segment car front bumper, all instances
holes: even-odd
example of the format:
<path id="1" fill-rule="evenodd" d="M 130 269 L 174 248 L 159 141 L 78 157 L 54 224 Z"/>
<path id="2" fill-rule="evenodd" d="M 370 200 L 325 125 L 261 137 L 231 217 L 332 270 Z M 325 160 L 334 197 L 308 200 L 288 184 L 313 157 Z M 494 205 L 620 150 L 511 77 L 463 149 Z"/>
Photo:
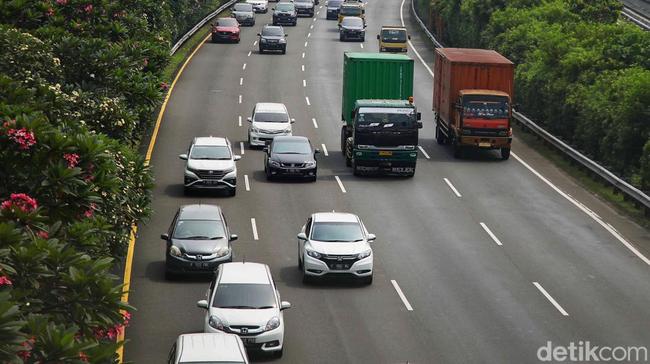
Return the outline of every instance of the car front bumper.
<path id="1" fill-rule="evenodd" d="M 253 8 L 255 13 L 266 13 L 268 10 L 268 6 L 264 4 L 253 4 Z"/>
<path id="2" fill-rule="evenodd" d="M 293 135 L 291 131 L 282 133 L 274 134 L 270 134 L 259 132 L 255 132 L 249 131 L 250 139 L 250 146 L 265 146 L 272 141 L 274 137 L 279 136 L 289 136 Z"/>
<path id="3" fill-rule="evenodd" d="M 298 16 L 303 15 L 313 16 L 314 14 L 314 8 L 296 8 L 296 12 Z"/>
<path id="4" fill-rule="evenodd" d="M 188 188 L 197 189 L 229 189 L 236 188 L 237 181 L 236 176 L 236 171 L 225 174 L 223 177 L 217 178 L 202 178 L 196 173 L 192 171 L 186 170 L 184 176 L 184 187 Z M 201 172 L 201 174 L 205 174 L 207 172 Z"/>
<path id="5" fill-rule="evenodd" d="M 240 35 L 238 33 L 222 32 L 213 32 L 212 35 L 212 40 L 215 41 L 236 41 L 240 39 Z"/>
<path id="6" fill-rule="evenodd" d="M 277 24 L 293 24 L 297 22 L 297 17 L 285 16 L 284 17 L 274 16 L 273 18 L 273 22 Z"/>
<path id="7" fill-rule="evenodd" d="M 373 275 L 373 256 L 372 254 L 368 257 L 358 260 L 352 264 L 349 269 L 338 269 L 331 264 L 329 265 L 322 260 L 314 258 L 306 254 L 303 255 L 304 270 L 306 275 L 321 277 L 328 274 L 332 275 L 336 274 L 337 275 L 343 274 L 352 275 L 358 277 L 365 277 Z M 339 264 L 346 264 L 344 260 Z M 338 264 L 338 262 L 334 262 L 333 264 Z"/>
<path id="8" fill-rule="evenodd" d="M 226 329 L 222 331 L 216 329 L 209 325 L 206 318 L 204 326 L 204 332 L 209 333 L 217 333 L 224 332 L 237 334 L 242 340 L 247 350 L 250 350 L 266 352 L 272 352 L 282 350 L 283 346 L 284 324 L 282 320 L 280 326 L 274 330 L 262 332 L 258 334 L 242 334 L 234 330 Z"/>
<path id="9" fill-rule="evenodd" d="M 167 272 L 179 274 L 201 274 L 210 273 L 216 270 L 219 265 L 223 263 L 232 261 L 232 249 L 226 256 L 205 260 L 197 260 L 184 257 L 177 257 L 167 254 L 166 261 L 166 266 L 165 268 Z"/>
<path id="10" fill-rule="evenodd" d="M 299 177 L 297 178 L 313 178 L 317 176 L 317 166 L 311 167 L 280 167 L 276 166 L 268 165 L 268 169 L 271 175 L 274 176 Z"/>
<path id="11" fill-rule="evenodd" d="M 342 31 L 341 34 L 345 39 L 354 39 L 361 40 L 365 39 L 365 31 Z"/>
<path id="12" fill-rule="evenodd" d="M 254 25 L 255 23 L 255 18 L 253 17 L 236 17 L 236 20 L 242 25 Z"/>
<path id="13" fill-rule="evenodd" d="M 261 49 L 266 50 L 281 50 L 286 49 L 286 42 L 284 43 L 274 42 L 270 42 L 266 41 L 268 42 L 260 42 L 259 45 Z"/>

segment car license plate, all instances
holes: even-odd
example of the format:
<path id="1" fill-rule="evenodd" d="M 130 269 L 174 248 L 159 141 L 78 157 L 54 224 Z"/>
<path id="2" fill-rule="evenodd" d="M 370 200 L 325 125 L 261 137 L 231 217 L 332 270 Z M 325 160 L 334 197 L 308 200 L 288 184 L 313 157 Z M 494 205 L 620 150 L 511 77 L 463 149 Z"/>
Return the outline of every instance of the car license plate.
<path id="1" fill-rule="evenodd" d="M 219 181 L 211 180 L 205 180 L 204 183 L 208 185 L 216 185 L 218 182 Z"/>
<path id="2" fill-rule="evenodd" d="M 392 156 L 393 154 L 393 152 L 391 151 L 379 151 L 379 156 Z"/>
<path id="3" fill-rule="evenodd" d="M 483 148 L 487 148 L 491 147 L 491 143 L 487 142 L 479 142 L 479 147 Z"/>
<path id="4" fill-rule="evenodd" d="M 242 342 L 245 344 L 255 344 L 255 339 L 254 337 L 252 338 L 241 338 Z"/>
<path id="5" fill-rule="evenodd" d="M 300 173 L 300 170 L 296 169 L 288 169 L 288 171 L 287 169 L 288 173 Z"/>

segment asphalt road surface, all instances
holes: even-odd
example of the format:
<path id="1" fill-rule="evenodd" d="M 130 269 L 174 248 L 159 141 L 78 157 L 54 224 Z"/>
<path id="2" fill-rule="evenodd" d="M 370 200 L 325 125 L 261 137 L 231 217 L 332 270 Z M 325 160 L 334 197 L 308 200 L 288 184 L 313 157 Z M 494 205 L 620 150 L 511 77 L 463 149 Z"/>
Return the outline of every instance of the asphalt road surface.
<path id="1" fill-rule="evenodd" d="M 205 279 L 164 280 L 164 243 L 161 239 L 179 205 L 198 202 L 222 205 L 232 231 L 241 237 L 234 244 L 235 259 L 267 263 L 271 268 L 283 299 L 294 305 L 285 314 L 285 351 L 281 363 L 537 363 L 537 349 L 550 341 L 557 346 L 589 340 L 593 345 L 650 345 L 650 265 L 642 259 L 644 250 L 637 255 L 625 245 L 647 247 L 650 243 L 644 230 L 632 241 L 621 241 L 585 208 L 570 201 L 515 158 L 500 162 L 497 152 L 471 153 L 465 160 L 455 160 L 450 149 L 436 145 L 433 139 L 432 77 L 411 49 L 408 54 L 416 59 L 414 95 L 425 125 L 420 136 L 421 152 L 415 178 L 357 178 L 346 168 L 339 147 L 342 64 L 344 51 L 378 51 L 375 36 L 382 24 L 401 24 L 399 0 L 370 0 L 366 14 L 368 21 L 366 42 L 339 42 L 336 21 L 326 21 L 324 5 L 314 18 L 300 18 L 297 27 L 288 27 L 288 54 L 257 54 L 256 34 L 264 23 L 271 22 L 271 13 L 257 15 L 257 26 L 243 29 L 241 44 L 204 44 L 184 71 L 170 99 L 151 161 L 156 178 L 151 222 L 139 228 L 133 264 L 130 300 L 137 308 L 126 334 L 125 359 L 137 363 L 165 363 L 172 343 L 180 333 L 201 332 L 205 311 L 196 307 L 196 301 L 203 298 L 209 283 Z M 376 233 L 374 282 L 370 287 L 338 280 L 316 285 L 303 286 L 297 264 L 297 234 L 311 212 L 332 210 L 358 213 L 371 233 Z M 308 136 L 314 145 L 328 151 L 319 156 L 319 174 L 317 183 L 265 181 L 262 150 L 239 149 L 247 136 L 247 118 L 256 102 L 284 102 L 295 119 L 294 134 Z M 183 163 L 177 155 L 185 152 L 194 136 L 228 136 L 239 155 L 237 197 L 214 194 L 185 197 L 182 192 Z M 431 68 L 432 50 L 415 31 L 412 43 Z M 413 30 L 408 1 L 404 6 L 404 21 Z M 258 241 L 254 237 L 251 219 L 255 219 Z M 255 356 L 254 361 L 269 361 L 273 359 Z"/>

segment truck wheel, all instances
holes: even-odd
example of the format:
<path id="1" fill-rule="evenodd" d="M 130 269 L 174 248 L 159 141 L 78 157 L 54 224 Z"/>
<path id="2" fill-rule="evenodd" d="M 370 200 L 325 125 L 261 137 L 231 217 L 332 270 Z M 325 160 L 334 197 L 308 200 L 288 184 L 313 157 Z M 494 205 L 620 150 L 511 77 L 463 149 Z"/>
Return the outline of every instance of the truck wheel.
<path id="1" fill-rule="evenodd" d="M 502 148 L 500 149 L 501 155 L 501 159 L 504 160 L 508 160 L 510 156 L 511 149 L 509 148 Z"/>
<path id="2" fill-rule="evenodd" d="M 340 143 L 341 151 L 345 156 L 346 151 L 346 147 L 347 133 L 347 128 L 346 126 L 342 126 L 341 128 L 340 139 Z"/>
<path id="3" fill-rule="evenodd" d="M 358 169 L 357 164 L 353 161 L 352 160 L 353 175 L 355 176 L 359 176 L 361 175 L 361 171 Z"/>
<path id="4" fill-rule="evenodd" d="M 352 162 L 350 157 L 347 156 L 347 152 L 345 155 L 345 163 L 347 167 L 351 167 L 352 166 Z"/>
<path id="5" fill-rule="evenodd" d="M 459 145 L 457 141 L 455 139 L 453 143 L 454 153 L 454 158 L 460 159 L 461 157 L 462 159 L 463 151 L 463 147 Z"/>
<path id="6" fill-rule="evenodd" d="M 441 130 L 440 129 L 439 124 L 436 125 L 435 134 L 436 140 L 439 145 L 441 145 L 445 144 L 445 137 Z"/>

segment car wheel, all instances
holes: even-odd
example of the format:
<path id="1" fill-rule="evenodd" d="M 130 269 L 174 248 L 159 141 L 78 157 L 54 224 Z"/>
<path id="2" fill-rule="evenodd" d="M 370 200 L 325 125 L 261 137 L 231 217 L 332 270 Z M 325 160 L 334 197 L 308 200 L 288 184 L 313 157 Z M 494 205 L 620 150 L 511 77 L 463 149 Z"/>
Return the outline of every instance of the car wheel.
<path id="1" fill-rule="evenodd" d="M 353 175 L 355 176 L 359 176 L 361 175 L 361 171 L 359 170 L 357 165 L 355 161 L 353 160 L 352 159 L 351 163 L 353 171 Z"/>
<path id="2" fill-rule="evenodd" d="M 265 168 L 265 172 L 267 181 L 271 181 L 273 177 L 270 171 L 271 170 L 269 170 Z"/>
<path id="3" fill-rule="evenodd" d="M 229 197 L 230 195 L 231 197 L 236 195 L 236 187 L 233 187 L 228 190 Z"/>
<path id="4" fill-rule="evenodd" d="M 310 182 L 316 182 L 317 180 L 317 176 L 314 176 L 310 178 Z"/>
<path id="5" fill-rule="evenodd" d="M 259 49 L 259 53 L 262 54 L 263 54 L 264 50 L 260 45 Z M 250 143 L 250 135 L 249 137 L 249 145 Z"/>
<path id="6" fill-rule="evenodd" d="M 435 133 L 435 137 L 438 144 L 441 145 L 445 144 L 445 137 L 440 128 L 438 124 L 436 126 Z"/>
<path id="7" fill-rule="evenodd" d="M 286 47 L 282 49 L 282 54 L 286 54 Z"/>
<path id="8" fill-rule="evenodd" d="M 177 276 L 173 273 L 169 271 L 166 270 L 165 273 L 165 280 L 172 281 L 170 280 L 175 280 Z"/>
<path id="9" fill-rule="evenodd" d="M 373 275 L 370 275 L 370 276 L 362 278 L 362 283 L 366 285 L 371 285 L 373 281 Z"/>
<path id="10" fill-rule="evenodd" d="M 500 151 L 501 155 L 501 159 L 504 160 L 508 160 L 510 156 L 511 149 L 509 148 L 501 148 Z"/>
<path id="11" fill-rule="evenodd" d="M 292 25 L 295 26 L 297 26 L 297 20 L 294 20 Z"/>
<path id="12" fill-rule="evenodd" d="M 185 196 L 190 195 L 191 191 L 191 189 L 189 187 L 185 186 L 183 188 L 183 192 Z"/>
<path id="13" fill-rule="evenodd" d="M 306 274 L 305 275 L 304 268 L 303 269 L 303 276 L 302 280 L 303 284 L 309 284 L 313 282 L 312 277 Z"/>
<path id="14" fill-rule="evenodd" d="M 344 41 L 344 36 L 341 34 L 339 38 L 340 41 Z"/>
<path id="15" fill-rule="evenodd" d="M 298 269 L 302 271 L 303 270 L 303 266 L 304 266 L 300 252 L 300 249 L 298 249 L 299 256 L 298 257 Z"/>
<path id="16" fill-rule="evenodd" d="M 273 352 L 273 356 L 276 358 L 281 358 L 283 355 L 283 349 L 280 349 L 280 350 Z"/>
<path id="17" fill-rule="evenodd" d="M 458 159 L 462 158 L 463 154 L 463 147 L 460 145 L 459 145 L 457 140 L 454 140 L 453 142 L 454 158 Z"/>
<path id="18" fill-rule="evenodd" d="M 365 37 L 364 35 L 361 39 L 361 42 L 365 42 Z"/>

